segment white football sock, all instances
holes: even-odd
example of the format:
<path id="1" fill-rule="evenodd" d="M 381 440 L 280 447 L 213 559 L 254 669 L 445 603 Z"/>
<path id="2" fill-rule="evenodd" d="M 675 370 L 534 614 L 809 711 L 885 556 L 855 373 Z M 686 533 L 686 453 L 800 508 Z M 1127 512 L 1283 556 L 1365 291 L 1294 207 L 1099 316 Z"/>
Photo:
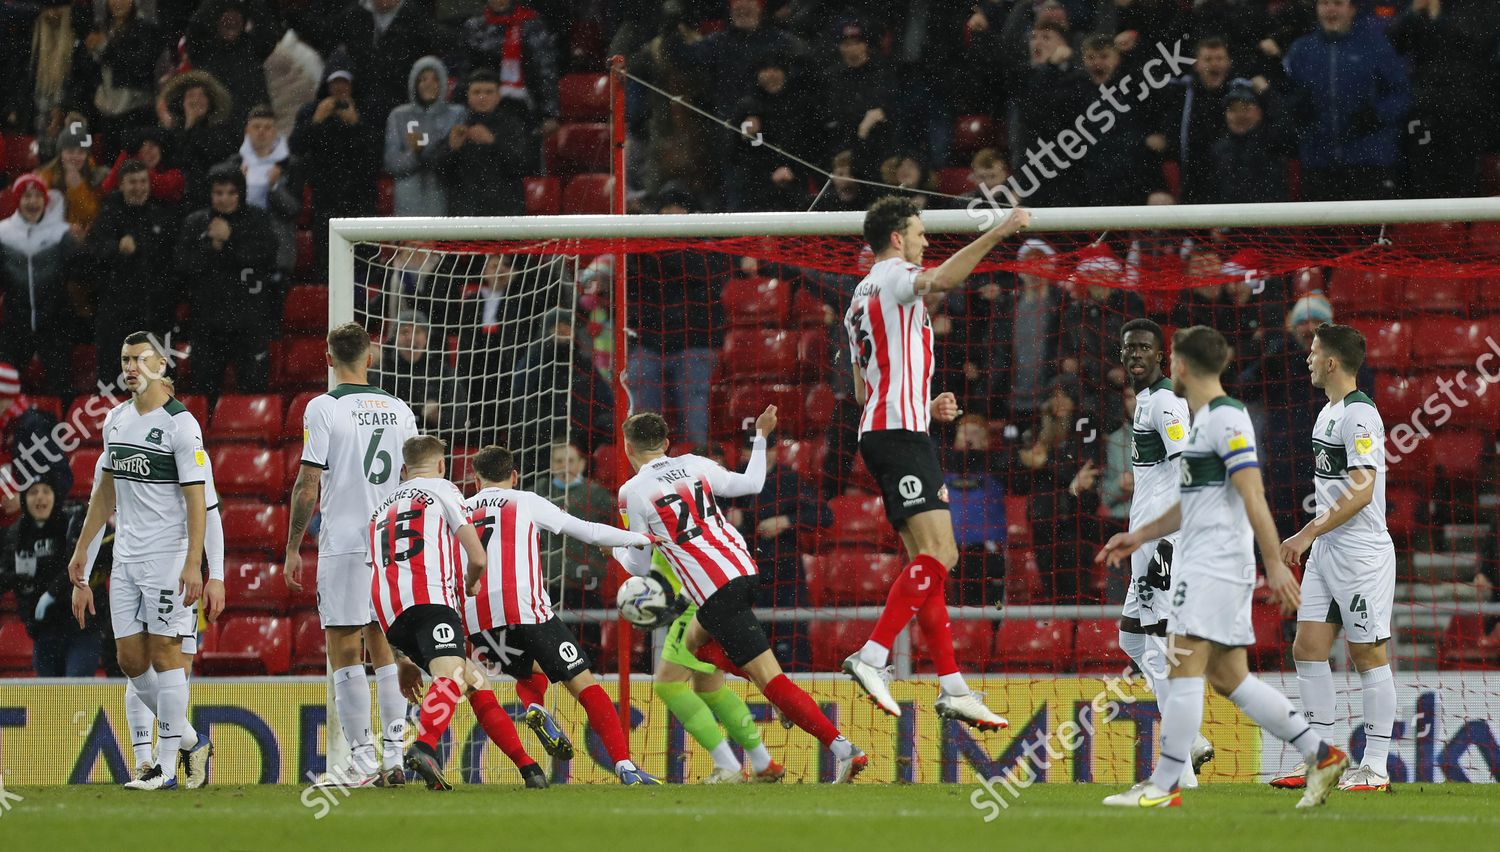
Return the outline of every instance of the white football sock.
<path id="1" fill-rule="evenodd" d="M 404 741 L 407 724 L 408 701 L 401 693 L 398 674 L 399 668 L 395 663 L 375 669 L 376 692 L 382 726 L 382 769 L 389 770 L 402 766 Z"/>
<path id="2" fill-rule="evenodd" d="M 159 756 L 157 764 L 166 778 L 175 778 L 177 769 L 177 753 L 183 742 L 191 742 L 185 737 L 188 730 L 187 715 L 189 692 L 185 670 L 179 668 L 157 673 L 157 687 L 156 694 L 159 746 Z"/>
<path id="3" fill-rule="evenodd" d="M 758 773 L 766 770 L 772 762 L 771 756 L 763 741 L 747 751 L 751 761 L 753 770 Z"/>
<path id="4" fill-rule="evenodd" d="M 871 640 L 867 640 L 859 653 L 859 657 L 863 662 L 882 669 L 888 662 L 890 649 Z"/>
<path id="5" fill-rule="evenodd" d="M 1149 690 L 1157 697 L 1159 701 L 1165 698 L 1158 686 L 1155 679 L 1143 661 L 1146 649 L 1147 636 L 1143 634 L 1130 632 L 1120 629 L 1118 635 L 1118 642 L 1120 647 L 1141 671 Z"/>
<path id="6" fill-rule="evenodd" d="M 334 671 L 335 701 L 338 715 L 345 739 L 350 744 L 352 761 L 356 772 L 367 775 L 375 771 L 378 765 L 372 740 L 370 694 L 368 680 L 362 664 L 345 667 Z"/>
<path id="7" fill-rule="evenodd" d="M 1172 678 L 1164 682 L 1165 698 L 1158 694 L 1158 702 L 1161 709 L 1161 750 L 1158 762 L 1151 776 L 1152 783 L 1159 789 L 1169 790 L 1179 785 L 1185 768 L 1191 771 L 1191 746 L 1202 724 L 1204 693 L 1204 678 L 1199 676 Z"/>
<path id="8" fill-rule="evenodd" d="M 1372 769 L 1382 776 L 1386 776 L 1391 737 L 1396 714 L 1396 693 L 1391 669 L 1388 664 L 1360 673 L 1366 738 L 1366 743 L 1361 765 Z"/>
<path id="9" fill-rule="evenodd" d="M 1301 704 L 1306 718 L 1320 738 L 1329 739 L 1334 720 L 1337 702 L 1330 663 L 1326 660 L 1320 661 L 1300 661 L 1295 661 Z"/>
<path id="10" fill-rule="evenodd" d="M 145 674 L 127 680 L 124 703 L 127 725 L 130 731 L 134 761 L 131 768 L 145 764 L 154 763 L 152 746 L 155 726 L 155 714 L 142 696 L 143 691 L 151 693 L 152 703 L 155 703 L 156 678 L 154 670 L 148 669 Z M 144 690 L 137 686 L 137 681 L 149 681 L 148 687 Z"/>
<path id="11" fill-rule="evenodd" d="M 1230 700 L 1263 729 L 1298 749 L 1306 762 L 1311 763 L 1315 761 L 1323 741 L 1304 716 L 1297 711 L 1286 696 L 1274 688 L 1260 681 L 1253 675 L 1248 675 L 1229 696 Z"/>
<path id="12" fill-rule="evenodd" d="M 939 676 L 940 688 L 942 693 L 951 696 L 958 696 L 967 695 L 970 691 L 963 676 L 956 672 Z"/>
<path id="13" fill-rule="evenodd" d="M 722 741 L 712 749 L 710 753 L 716 768 L 733 772 L 739 772 L 743 769 L 740 761 L 736 758 L 726 739 Z"/>

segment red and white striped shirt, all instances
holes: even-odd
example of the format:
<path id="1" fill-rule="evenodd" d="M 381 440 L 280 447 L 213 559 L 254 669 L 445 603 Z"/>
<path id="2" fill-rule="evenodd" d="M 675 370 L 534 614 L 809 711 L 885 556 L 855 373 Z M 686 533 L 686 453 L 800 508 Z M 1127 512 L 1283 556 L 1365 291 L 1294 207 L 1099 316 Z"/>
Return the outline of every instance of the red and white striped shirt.
<path id="1" fill-rule="evenodd" d="M 865 381 L 866 401 L 858 433 L 899 429 L 927 433 L 930 423 L 929 406 L 934 365 L 932 328 L 926 306 L 916 291 L 916 280 L 922 269 L 895 256 L 875 264 L 855 291 L 845 319 L 853 360 L 861 367 Z"/>
<path id="2" fill-rule="evenodd" d="M 739 497 L 760 492 L 765 479 L 765 440 L 757 437 L 749 466 L 744 474 L 728 471 L 710 459 L 690 454 L 674 458 L 663 456 L 644 465 L 619 491 L 620 508 L 631 530 L 651 533 L 658 538 L 656 546 L 674 570 L 690 600 L 701 606 L 716 590 L 737 577 L 755 575 L 756 566 L 741 535 L 721 514 L 715 497 Z M 616 549 L 616 556 L 632 574 L 648 573 L 651 554 L 624 554 Z"/>
<path id="3" fill-rule="evenodd" d="M 422 604 L 440 604 L 459 610 L 462 593 L 461 548 L 457 540 L 458 530 L 469 522 L 463 507 L 463 496 L 450 481 L 439 478 L 414 478 L 401 483 L 397 490 L 378 507 L 372 516 L 369 531 L 370 558 L 374 569 L 371 593 L 382 629 L 386 629 L 405 609 Z"/>
<path id="4" fill-rule="evenodd" d="M 487 554 L 487 569 L 480 579 L 478 594 L 464 600 L 465 631 L 469 635 L 503 626 L 545 623 L 554 615 L 541 568 L 538 528 L 576 538 L 589 544 L 609 547 L 648 546 L 652 542 L 644 535 L 572 517 L 544 498 L 531 492 L 493 487 L 484 489 L 464 503 Z"/>

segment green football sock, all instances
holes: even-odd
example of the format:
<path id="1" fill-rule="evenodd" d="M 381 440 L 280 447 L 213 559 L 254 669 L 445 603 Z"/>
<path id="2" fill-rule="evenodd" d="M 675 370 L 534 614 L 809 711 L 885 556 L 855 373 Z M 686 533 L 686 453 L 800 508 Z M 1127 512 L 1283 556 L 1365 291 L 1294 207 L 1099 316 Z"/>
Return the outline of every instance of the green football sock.
<path id="1" fill-rule="evenodd" d="M 685 729 L 703 749 L 711 752 L 723 742 L 723 737 L 709 705 L 693 690 L 689 682 L 658 682 L 654 686 L 655 693 L 666 705 L 671 713 L 678 719 Z"/>
<path id="2" fill-rule="evenodd" d="M 737 693 L 726 686 L 721 686 L 717 691 L 696 694 L 710 708 L 713 714 L 724 727 L 732 740 L 748 751 L 761 745 L 761 736 L 747 706 Z"/>

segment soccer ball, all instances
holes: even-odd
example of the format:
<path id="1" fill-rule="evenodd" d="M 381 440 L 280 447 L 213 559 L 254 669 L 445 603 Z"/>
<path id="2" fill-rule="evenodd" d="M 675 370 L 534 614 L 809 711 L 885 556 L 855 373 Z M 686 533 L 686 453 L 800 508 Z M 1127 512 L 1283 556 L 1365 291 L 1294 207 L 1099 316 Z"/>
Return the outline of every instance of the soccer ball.
<path id="1" fill-rule="evenodd" d="M 617 605 L 622 617 L 627 621 L 638 626 L 647 627 L 655 626 L 663 614 L 669 610 L 669 599 L 667 591 L 658 579 L 647 576 L 632 576 L 622 583 L 617 592 Z"/>

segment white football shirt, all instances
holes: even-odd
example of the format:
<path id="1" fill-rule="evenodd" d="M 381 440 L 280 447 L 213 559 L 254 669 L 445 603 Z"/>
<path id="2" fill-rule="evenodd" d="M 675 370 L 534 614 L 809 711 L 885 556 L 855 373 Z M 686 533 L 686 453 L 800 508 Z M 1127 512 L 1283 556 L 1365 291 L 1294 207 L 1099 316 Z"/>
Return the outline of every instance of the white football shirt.
<path id="1" fill-rule="evenodd" d="M 1386 464 L 1384 448 L 1385 432 L 1381 417 L 1372 400 L 1362 392 L 1354 391 L 1338 402 L 1326 404 L 1319 415 L 1313 431 L 1314 473 L 1317 511 L 1322 514 L 1345 496 L 1352 471 L 1360 470 L 1372 473 L 1375 479 L 1371 500 L 1352 517 L 1336 528 L 1318 537 L 1328 545 L 1349 552 L 1363 554 L 1386 553 L 1393 545 L 1386 523 Z"/>
<path id="2" fill-rule="evenodd" d="M 407 439 L 418 434 L 415 416 L 406 404 L 377 386 L 342 384 L 310 401 L 304 413 L 304 443 L 301 463 L 323 468 L 319 504 L 322 521 L 317 543 L 320 556 L 366 552 L 369 520 L 373 510 L 399 486 L 403 461 L 402 446 Z"/>
<path id="3" fill-rule="evenodd" d="M 1181 459 L 1181 526 L 1173 566 L 1174 578 L 1187 573 L 1200 573 L 1237 582 L 1254 582 L 1256 566 L 1253 533 L 1241 495 L 1228 479 L 1237 471 L 1259 466 L 1253 425 L 1242 403 L 1223 395 L 1195 412 L 1188 442 Z"/>
<path id="4" fill-rule="evenodd" d="M 187 514 L 181 486 L 206 483 L 208 463 L 199 424 L 179 401 L 169 398 L 165 405 L 140 414 L 132 400 L 118 405 L 107 415 L 104 425 L 104 468 L 113 475 L 116 499 L 116 530 L 113 557 L 116 564 L 140 562 L 157 557 L 183 553 L 187 547 Z"/>
<path id="5" fill-rule="evenodd" d="M 1175 394 L 1170 378 L 1165 378 L 1137 393 L 1137 405 L 1132 427 L 1132 469 L 1134 481 L 1129 517 L 1130 529 L 1136 529 L 1158 518 L 1179 500 L 1179 459 L 1187 443 L 1189 418 L 1186 400 Z"/>

